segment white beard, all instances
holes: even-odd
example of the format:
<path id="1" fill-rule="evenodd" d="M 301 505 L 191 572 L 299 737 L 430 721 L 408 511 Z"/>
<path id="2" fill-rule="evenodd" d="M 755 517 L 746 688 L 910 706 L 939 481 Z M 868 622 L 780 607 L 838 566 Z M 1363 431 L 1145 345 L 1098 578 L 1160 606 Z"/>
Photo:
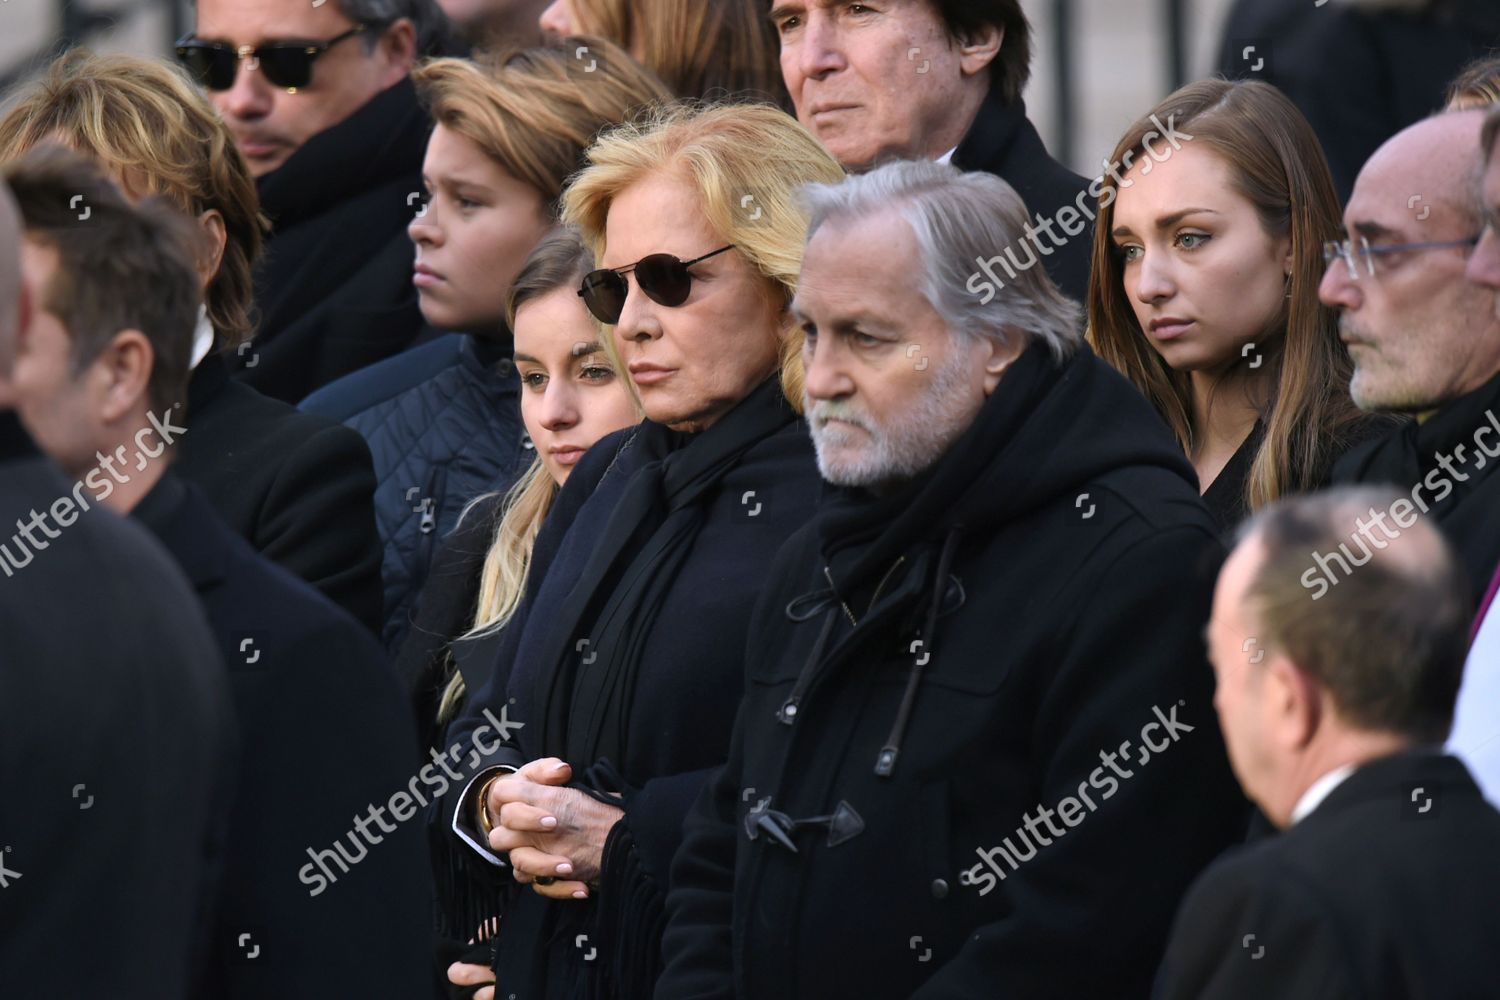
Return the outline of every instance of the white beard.
<path id="1" fill-rule="evenodd" d="M 804 395 L 804 406 L 822 478 L 835 485 L 849 487 L 869 487 L 910 479 L 935 464 L 971 423 L 970 403 L 962 389 L 968 380 L 966 352 L 955 352 L 948 364 L 934 372 L 929 389 L 914 406 L 893 418 L 887 425 L 881 425 L 855 405 L 842 401 L 816 401 Z M 826 423 L 831 417 L 855 425 L 862 431 Z"/>

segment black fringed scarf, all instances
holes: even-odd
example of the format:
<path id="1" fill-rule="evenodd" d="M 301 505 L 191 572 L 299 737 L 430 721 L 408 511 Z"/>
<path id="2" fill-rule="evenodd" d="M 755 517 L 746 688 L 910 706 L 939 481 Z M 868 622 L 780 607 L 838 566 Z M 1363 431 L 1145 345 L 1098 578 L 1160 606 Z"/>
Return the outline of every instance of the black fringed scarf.
<path id="1" fill-rule="evenodd" d="M 744 453 L 798 418 L 782 396 L 778 380 L 771 378 L 709 429 L 691 437 L 650 421 L 642 423 L 629 447 L 643 450 L 644 465 L 636 471 L 611 514 L 601 540 L 551 626 L 541 663 L 554 665 L 538 671 L 538 704 L 542 705 L 540 752 L 580 764 L 626 760 L 632 706 L 644 643 L 656 627 L 660 608 L 702 527 L 707 506 L 722 478 L 738 465 Z"/>

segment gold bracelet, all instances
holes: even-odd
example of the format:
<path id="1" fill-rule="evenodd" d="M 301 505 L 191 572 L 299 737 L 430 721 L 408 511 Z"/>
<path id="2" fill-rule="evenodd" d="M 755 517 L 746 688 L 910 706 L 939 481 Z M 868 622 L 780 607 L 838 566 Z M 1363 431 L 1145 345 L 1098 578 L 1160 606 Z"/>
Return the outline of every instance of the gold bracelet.
<path id="1" fill-rule="evenodd" d="M 479 825 L 487 840 L 495 824 L 488 810 L 487 803 L 487 795 L 489 787 L 503 776 L 504 771 L 491 777 L 479 790 L 478 811 Z"/>

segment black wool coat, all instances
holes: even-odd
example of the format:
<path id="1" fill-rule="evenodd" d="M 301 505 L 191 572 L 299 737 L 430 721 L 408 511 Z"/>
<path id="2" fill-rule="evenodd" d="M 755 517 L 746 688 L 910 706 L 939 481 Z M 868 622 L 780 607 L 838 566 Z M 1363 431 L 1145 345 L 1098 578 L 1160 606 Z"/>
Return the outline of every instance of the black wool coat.
<path id="1" fill-rule="evenodd" d="M 672 871 L 659 998 L 1061 998 L 1146 996 L 1175 905 L 1193 876 L 1244 829 L 1246 810 L 1220 741 L 1201 635 L 1221 546 L 1180 451 L 1143 397 L 1084 347 L 1061 368 L 1034 346 L 1010 368 L 970 429 L 904 492 L 878 500 L 860 490 L 836 490 L 779 554 L 747 631 L 745 692 L 726 764 L 696 803 Z"/>
<path id="2" fill-rule="evenodd" d="M 221 519 L 256 551 L 311 584 L 378 635 L 382 617 L 380 554 L 374 511 L 375 480 L 369 447 L 358 433 L 328 419 L 301 412 L 232 379 L 222 359 L 210 355 L 194 371 L 188 387 L 188 432 L 178 441 L 174 470 L 203 493 Z"/>
<path id="3" fill-rule="evenodd" d="M 0 410 L 0 541 L 7 571 L 0 571 L 0 980 L 7 998 L 80 998 L 105 994 L 130 1000 L 182 1000 L 208 945 L 204 919 L 220 859 L 235 747 L 235 724 L 220 650 L 186 579 L 160 544 L 141 527 L 91 503 L 97 491 L 84 490 L 87 510 L 70 509 L 73 487 L 38 452 L 12 411 Z M 18 548 L 14 524 L 55 509 L 61 514 L 42 522 L 56 537 L 31 529 L 46 548 Z"/>
<path id="4" fill-rule="evenodd" d="M 1156 993 L 1157 1000 L 1445 1000 L 1449 998 L 1493 998 L 1500 994 L 1493 965 L 1500 943 L 1494 905 L 1500 894 L 1500 815 L 1483 797 L 1463 763 L 1434 749 L 1378 759 L 1359 767 L 1305 818 L 1281 834 L 1242 848 L 1213 865 L 1192 887 L 1177 918 Z"/>
<path id="5" fill-rule="evenodd" d="M 1024 266 L 1028 260 L 1039 260 L 1063 293 L 1078 302 L 1085 300 L 1091 267 L 1093 223 L 1081 207 L 1096 213 L 1097 197 L 1088 197 L 1088 182 L 1052 158 L 1026 114 L 1024 101 L 1003 104 L 997 87 L 992 87 L 968 132 L 954 154 L 952 164 L 966 171 L 985 171 L 1003 179 L 1015 189 L 1026 206 L 1031 219 L 1057 220 L 1051 228 L 1057 239 L 1038 233 L 1041 247 L 1053 249 L 1049 255 L 1037 249 L 1013 248 L 1016 256 L 1013 266 Z M 1071 208 L 1076 215 L 1065 215 L 1058 221 L 1059 209 Z M 1076 235 L 1068 236 L 1065 228 L 1084 227 Z M 996 272 L 1004 278 L 1005 268 L 996 266 Z M 994 253 L 1001 254 L 1004 248 L 996 247 Z"/>
<path id="6" fill-rule="evenodd" d="M 422 198 L 421 166 L 430 125 L 410 81 L 403 80 L 372 99 L 344 121 L 311 138 L 279 168 L 257 180 L 262 209 L 272 222 L 272 232 L 256 277 L 256 304 L 260 312 L 259 332 L 252 344 L 237 355 L 237 375 L 267 395 L 295 404 L 316 389 L 345 374 L 405 350 L 420 333 L 422 320 L 412 277 L 414 250 L 406 230 Z"/>
<path id="7" fill-rule="evenodd" d="M 254 553 L 224 526 L 198 491 L 169 472 L 133 510 L 133 517 L 156 534 L 188 576 L 207 615 L 228 672 L 242 744 L 222 879 L 214 920 L 211 959 L 202 997 L 270 998 L 352 996 L 420 997 L 428 990 L 430 881 L 423 824 L 414 815 L 398 823 L 388 809 L 382 816 L 392 833 L 368 814 L 372 805 L 384 806 L 417 773 L 415 739 L 397 683 L 375 639 L 353 619 L 308 586 Z M 348 869 L 325 857 L 323 866 L 334 880 L 315 867 L 308 853 L 326 851 L 342 840 Z M 373 837 L 351 844 L 354 817 L 363 817 Z"/>
<path id="8" fill-rule="evenodd" d="M 1386 523 L 1389 531 L 1398 530 L 1404 520 L 1429 510 L 1462 562 L 1477 607 L 1500 560 L 1500 420 L 1500 374 L 1473 392 L 1448 403 L 1422 423 L 1406 423 L 1354 448 L 1334 465 L 1334 483 L 1388 486 L 1408 502 L 1398 509 L 1393 501 Z M 1322 580 L 1338 580 L 1368 559 L 1368 550 L 1351 525 L 1350 538 L 1336 553 L 1326 553 Z M 1380 539 L 1378 530 L 1370 531 L 1372 538 Z"/>

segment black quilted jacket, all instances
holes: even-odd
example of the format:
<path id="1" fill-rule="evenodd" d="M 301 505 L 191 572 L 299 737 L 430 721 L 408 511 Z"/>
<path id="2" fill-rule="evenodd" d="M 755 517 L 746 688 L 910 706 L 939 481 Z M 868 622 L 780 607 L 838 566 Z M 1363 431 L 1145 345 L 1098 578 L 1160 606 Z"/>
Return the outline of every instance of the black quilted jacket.
<path id="1" fill-rule="evenodd" d="M 519 415 L 519 381 L 513 366 L 509 339 L 482 339 L 466 334 L 448 334 L 352 374 L 307 397 L 300 408 L 341 421 L 365 436 L 376 471 L 375 513 L 381 543 L 385 617 L 380 636 L 388 652 L 398 650 L 410 627 L 412 606 L 425 581 L 437 543 L 454 528 L 465 505 L 479 495 L 508 489 L 535 456 Z"/>

